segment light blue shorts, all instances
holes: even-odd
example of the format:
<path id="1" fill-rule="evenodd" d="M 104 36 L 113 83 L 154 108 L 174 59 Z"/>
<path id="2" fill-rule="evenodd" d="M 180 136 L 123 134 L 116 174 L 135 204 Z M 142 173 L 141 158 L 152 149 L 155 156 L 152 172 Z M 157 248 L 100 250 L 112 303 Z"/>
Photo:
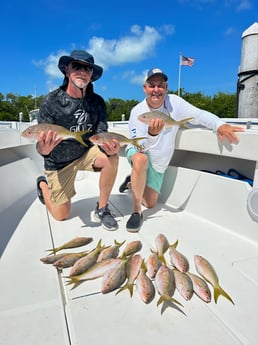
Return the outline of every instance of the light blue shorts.
<path id="1" fill-rule="evenodd" d="M 164 176 L 164 173 L 157 172 L 153 167 L 149 156 L 148 153 L 149 152 L 144 153 L 147 155 L 148 159 L 148 165 L 146 181 L 146 185 L 154 190 L 159 193 L 160 193 L 161 188 Z M 135 147 L 131 147 L 127 152 L 127 157 L 128 161 L 132 166 L 132 161 L 131 159 L 132 155 L 139 152 Z"/>

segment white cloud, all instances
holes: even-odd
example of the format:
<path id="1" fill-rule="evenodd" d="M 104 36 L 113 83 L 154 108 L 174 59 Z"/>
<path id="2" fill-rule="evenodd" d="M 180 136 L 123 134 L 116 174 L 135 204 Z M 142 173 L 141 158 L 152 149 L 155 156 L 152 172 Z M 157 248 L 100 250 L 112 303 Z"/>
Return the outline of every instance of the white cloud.
<path id="1" fill-rule="evenodd" d="M 236 30 L 232 27 L 230 27 L 226 30 L 225 34 L 226 36 L 230 36 L 231 34 L 235 33 Z"/>
<path id="2" fill-rule="evenodd" d="M 123 37 L 119 39 L 107 40 L 101 37 L 93 37 L 89 42 L 89 47 L 88 51 L 94 56 L 96 62 L 102 66 L 107 69 L 111 66 L 120 65 L 134 62 L 141 61 L 152 55 L 154 51 L 157 44 L 162 38 L 161 34 L 154 28 L 149 26 L 145 26 L 143 30 L 139 25 L 135 25 L 131 27 L 131 34 Z"/>
<path id="3" fill-rule="evenodd" d="M 174 34 L 175 30 L 174 26 L 170 25 L 165 25 L 157 29 L 147 25 L 143 27 L 134 24 L 130 29 L 130 33 L 127 35 L 117 39 L 107 39 L 103 37 L 92 37 L 88 43 L 88 48 L 84 48 L 93 55 L 96 63 L 102 66 L 105 70 L 113 66 L 117 66 L 129 63 L 134 63 L 148 58 L 155 54 L 155 50 L 159 42 L 166 36 Z M 43 68 L 47 78 L 47 85 L 49 90 L 53 88 L 56 84 L 56 79 L 61 79 L 62 75 L 57 66 L 60 56 L 70 54 L 70 52 L 61 50 L 56 54 L 50 54 L 46 59 L 32 62 L 38 67 Z M 131 79 L 135 81 L 139 78 L 138 84 L 142 84 L 144 76 L 135 76 Z M 81 49 L 79 48 L 73 47 L 73 49 Z"/>
<path id="4" fill-rule="evenodd" d="M 236 6 L 237 11 L 247 10 L 251 8 L 252 6 L 252 5 L 251 1 L 247 0 L 241 0 L 237 6 L 237 8 Z"/>
<path id="5" fill-rule="evenodd" d="M 147 70 L 146 70 L 139 74 L 137 73 L 136 75 L 135 71 L 131 70 L 126 72 L 123 74 L 123 79 L 127 79 L 131 82 L 130 83 L 137 85 L 142 85 L 144 84 L 144 80 L 146 76 L 147 72 Z"/>

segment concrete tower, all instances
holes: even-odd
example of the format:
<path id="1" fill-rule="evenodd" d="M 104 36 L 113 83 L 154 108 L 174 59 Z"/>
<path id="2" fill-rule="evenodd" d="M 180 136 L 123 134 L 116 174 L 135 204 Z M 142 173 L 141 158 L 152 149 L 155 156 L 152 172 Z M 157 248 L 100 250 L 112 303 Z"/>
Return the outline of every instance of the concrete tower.
<path id="1" fill-rule="evenodd" d="M 258 24 L 256 22 L 243 32 L 242 37 L 242 43 L 241 62 L 238 75 L 237 93 L 238 99 L 238 117 L 243 118 L 258 118 Z"/>

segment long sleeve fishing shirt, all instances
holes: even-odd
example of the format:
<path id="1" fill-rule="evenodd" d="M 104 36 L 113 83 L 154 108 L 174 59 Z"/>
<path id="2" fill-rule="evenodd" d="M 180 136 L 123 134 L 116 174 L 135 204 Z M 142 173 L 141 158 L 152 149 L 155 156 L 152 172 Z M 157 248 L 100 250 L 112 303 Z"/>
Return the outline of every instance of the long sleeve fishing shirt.
<path id="1" fill-rule="evenodd" d="M 145 98 L 144 100 L 136 105 L 131 111 L 129 121 L 129 130 L 132 138 L 139 137 L 147 137 L 142 143 L 146 152 L 149 154 L 152 164 L 156 171 L 163 173 L 168 166 L 174 152 L 176 135 L 178 130 L 178 126 L 174 126 L 171 128 L 163 128 L 159 135 L 155 136 L 151 136 L 148 132 L 148 126 L 139 120 L 138 116 L 151 110 L 148 105 Z M 192 105 L 177 95 L 170 94 L 166 96 L 164 104 L 159 110 L 164 112 L 176 121 L 191 117 L 195 118 L 189 122 L 192 124 L 204 126 L 215 131 L 225 122 L 217 116 L 207 111 L 198 108 Z M 128 145 L 127 149 L 128 149 L 133 145 Z"/>

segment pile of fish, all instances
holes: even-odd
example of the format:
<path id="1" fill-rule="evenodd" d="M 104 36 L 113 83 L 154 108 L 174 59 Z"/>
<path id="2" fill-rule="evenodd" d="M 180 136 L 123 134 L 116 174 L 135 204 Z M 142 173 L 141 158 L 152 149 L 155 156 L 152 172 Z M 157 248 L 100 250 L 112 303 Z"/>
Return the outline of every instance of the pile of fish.
<path id="1" fill-rule="evenodd" d="M 125 243 L 125 241 L 119 243 L 115 240 L 113 245 L 105 246 L 99 241 L 94 249 L 75 253 L 65 252 L 61 254 L 55 254 L 64 249 L 68 249 L 86 245 L 92 242 L 94 238 L 88 237 L 78 237 L 56 248 L 51 249 L 49 255 L 40 259 L 43 263 L 50 264 L 59 269 L 70 268 L 70 274 L 64 277 L 67 285 L 71 285 L 75 288 L 82 283 L 93 279 L 102 278 L 101 283 L 101 292 L 104 294 L 116 290 L 116 294 L 128 289 L 131 298 L 135 287 L 142 301 L 147 304 L 154 299 L 156 292 L 159 296 L 157 306 L 166 302 L 172 302 L 183 305 L 173 297 L 176 290 L 185 301 L 189 301 L 194 294 L 207 303 L 211 302 L 211 293 L 209 285 L 214 289 L 214 300 L 216 304 L 220 294 L 234 304 L 232 299 L 224 289 L 220 286 L 218 276 L 215 270 L 208 260 L 199 255 L 194 255 L 194 263 L 197 274 L 190 272 L 190 265 L 186 256 L 177 249 L 178 241 L 174 243 L 170 244 L 167 238 L 164 234 L 158 234 L 155 239 L 155 248 L 150 250 L 150 253 L 147 258 L 143 258 L 139 253 L 142 248 L 142 244 L 140 240 L 136 240 Z M 124 244 L 124 250 L 120 249 Z"/>

